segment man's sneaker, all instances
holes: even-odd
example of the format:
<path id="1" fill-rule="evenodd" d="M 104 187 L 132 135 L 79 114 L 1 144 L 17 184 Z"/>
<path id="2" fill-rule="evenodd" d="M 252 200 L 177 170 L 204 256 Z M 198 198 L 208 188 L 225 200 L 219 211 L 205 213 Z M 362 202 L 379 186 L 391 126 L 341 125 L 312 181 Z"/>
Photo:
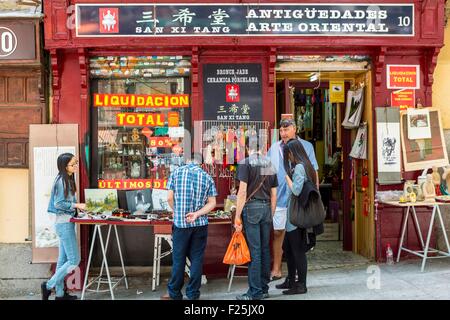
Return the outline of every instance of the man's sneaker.
<path id="1" fill-rule="evenodd" d="M 275 286 L 277 290 L 278 289 L 290 289 L 292 287 L 291 282 L 289 279 L 289 278 L 286 277 L 284 282 Z"/>
<path id="2" fill-rule="evenodd" d="M 47 283 L 46 281 L 41 283 L 41 299 L 44 300 L 48 300 L 50 295 L 52 291 L 47 289 Z"/>
<path id="3" fill-rule="evenodd" d="M 251 298 L 246 292 L 245 294 L 243 294 L 236 296 L 236 300 L 252 300 L 252 296 Z"/>
<path id="4" fill-rule="evenodd" d="M 79 298 L 75 295 L 71 295 L 67 292 L 65 290 L 64 295 L 65 296 L 59 297 L 55 297 L 55 300 L 76 300 Z"/>
<path id="5" fill-rule="evenodd" d="M 270 297 L 269 293 L 263 293 L 262 299 L 266 299 L 270 298 Z"/>

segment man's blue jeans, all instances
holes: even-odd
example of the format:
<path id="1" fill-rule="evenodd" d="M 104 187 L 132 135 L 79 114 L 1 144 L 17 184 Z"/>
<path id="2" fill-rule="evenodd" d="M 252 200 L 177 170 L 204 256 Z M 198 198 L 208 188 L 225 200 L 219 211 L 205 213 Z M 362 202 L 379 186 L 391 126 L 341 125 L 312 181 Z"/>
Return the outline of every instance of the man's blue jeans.
<path id="1" fill-rule="evenodd" d="M 246 240 L 250 251 L 251 259 L 248 270 L 248 278 L 249 288 L 247 294 L 253 299 L 262 299 L 264 293 L 268 293 L 270 278 L 271 265 L 270 248 L 270 235 L 272 228 L 272 216 L 270 206 L 270 201 L 253 200 L 248 202 L 243 209 L 242 218 Z"/>
<path id="2" fill-rule="evenodd" d="M 55 229 L 60 241 L 59 246 L 59 254 L 55 273 L 47 283 L 47 289 L 50 290 L 55 287 L 56 296 L 60 297 L 64 296 L 64 278 L 70 273 L 79 265 L 80 261 L 75 230 L 75 224 L 70 222 L 68 223 L 60 223 L 55 225 Z"/>
<path id="3" fill-rule="evenodd" d="M 207 226 L 184 228 L 178 228 L 173 225 L 172 232 L 173 249 L 172 256 L 173 261 L 171 278 L 168 284 L 168 293 L 172 299 L 181 300 L 183 297 L 181 290 L 184 284 L 184 275 L 186 260 L 188 257 L 191 263 L 190 270 L 190 279 L 186 289 L 186 295 L 188 299 L 193 300 L 199 299 L 200 295 L 201 279 L 202 275 L 204 254 L 207 242 L 208 230 Z"/>

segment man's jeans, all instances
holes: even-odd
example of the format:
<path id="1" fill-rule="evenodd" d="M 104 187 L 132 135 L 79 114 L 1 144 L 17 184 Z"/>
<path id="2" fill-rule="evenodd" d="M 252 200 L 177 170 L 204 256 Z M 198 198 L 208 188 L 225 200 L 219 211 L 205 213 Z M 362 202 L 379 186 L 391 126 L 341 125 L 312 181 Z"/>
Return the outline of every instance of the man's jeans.
<path id="1" fill-rule="evenodd" d="M 269 288 L 268 284 L 270 280 L 271 263 L 270 250 L 270 235 L 272 228 L 272 216 L 270 206 L 270 201 L 253 200 L 248 202 L 244 207 L 242 216 L 244 230 L 247 243 L 250 251 L 251 259 L 248 270 L 248 277 L 249 289 L 247 293 L 252 299 L 262 299 L 264 293 L 267 293 Z"/>
<path id="2" fill-rule="evenodd" d="M 75 224 L 70 222 L 68 223 L 59 223 L 55 225 L 56 233 L 58 236 L 60 241 L 59 246 L 59 254 L 55 273 L 47 283 L 47 289 L 50 290 L 55 287 L 57 297 L 61 297 L 64 296 L 64 278 L 75 269 L 80 262 L 80 258 L 78 250 L 77 241 L 75 230 Z"/>
<path id="3" fill-rule="evenodd" d="M 173 263 L 172 268 L 172 274 L 168 286 L 168 293 L 172 299 L 181 300 L 183 297 L 181 290 L 184 284 L 184 274 L 186 261 L 186 257 L 190 259 L 191 264 L 190 269 L 190 279 L 186 289 L 186 296 L 191 300 L 199 299 L 200 295 L 201 279 L 202 275 L 204 254 L 207 242 L 208 230 L 207 226 L 184 228 L 178 228 L 173 225 L 172 232 L 173 249 L 172 256 Z"/>

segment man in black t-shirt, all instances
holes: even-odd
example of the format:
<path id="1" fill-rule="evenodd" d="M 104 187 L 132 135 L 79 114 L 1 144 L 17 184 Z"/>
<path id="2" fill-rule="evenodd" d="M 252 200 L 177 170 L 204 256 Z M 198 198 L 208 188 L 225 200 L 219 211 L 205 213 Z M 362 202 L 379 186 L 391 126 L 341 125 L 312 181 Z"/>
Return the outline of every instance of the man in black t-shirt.
<path id="1" fill-rule="evenodd" d="M 256 141 L 246 138 L 246 144 L 249 156 L 240 163 L 238 168 L 237 177 L 240 182 L 237 200 L 236 216 L 234 222 L 236 231 L 244 230 L 251 257 L 248 270 L 248 278 L 249 288 L 247 293 L 237 296 L 237 300 L 258 300 L 268 297 L 268 291 L 269 287 L 271 266 L 270 247 L 270 235 L 272 228 L 272 217 L 276 207 L 278 179 L 269 158 L 263 155 L 257 150 Z"/>

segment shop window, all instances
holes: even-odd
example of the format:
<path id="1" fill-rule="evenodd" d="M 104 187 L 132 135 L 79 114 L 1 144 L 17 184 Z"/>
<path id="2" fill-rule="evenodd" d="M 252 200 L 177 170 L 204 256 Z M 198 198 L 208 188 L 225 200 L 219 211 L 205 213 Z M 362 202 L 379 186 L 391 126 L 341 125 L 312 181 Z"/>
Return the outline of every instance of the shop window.
<path id="1" fill-rule="evenodd" d="M 190 62 L 188 58 L 177 56 L 152 56 L 148 57 L 126 56 L 114 56 L 110 57 L 95 57 L 90 60 L 93 139 L 92 167 L 96 171 L 91 174 L 92 187 L 116 189 L 157 189 L 164 190 L 169 175 L 177 167 L 184 163 L 185 128 L 190 132 L 190 99 L 189 95 L 190 83 Z"/>

